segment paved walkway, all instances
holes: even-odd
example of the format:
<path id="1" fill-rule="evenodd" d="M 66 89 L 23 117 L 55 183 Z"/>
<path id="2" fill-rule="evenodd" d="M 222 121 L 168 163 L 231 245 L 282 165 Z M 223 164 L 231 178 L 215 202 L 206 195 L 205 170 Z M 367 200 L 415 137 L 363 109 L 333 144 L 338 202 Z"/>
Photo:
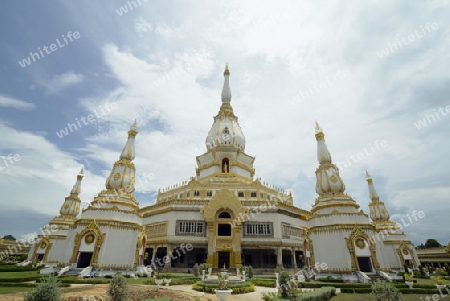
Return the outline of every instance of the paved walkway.
<path id="1" fill-rule="evenodd" d="M 245 300 L 249 301 L 252 300 L 262 300 L 263 293 L 268 292 L 277 292 L 277 288 L 271 288 L 265 287 L 255 286 L 255 292 L 243 294 L 233 295 L 226 301 Z M 187 292 L 193 295 L 206 297 L 213 301 L 217 301 L 219 299 L 213 294 L 200 292 L 193 290 L 191 285 L 178 285 L 174 286 L 164 287 L 172 290 L 179 291 Z M 314 289 L 303 289 L 303 292 L 312 291 Z M 340 288 L 336 289 L 336 293 L 340 293 Z"/>
<path id="2" fill-rule="evenodd" d="M 234 295 L 227 299 L 227 301 L 242 300 L 248 300 L 246 301 L 255 300 L 262 300 L 262 294 L 265 292 L 275 292 L 278 290 L 275 288 L 271 288 L 255 286 L 255 292 L 248 293 L 244 294 Z M 212 301 L 216 301 L 219 299 L 213 294 L 199 292 L 192 290 L 192 285 L 177 285 L 175 286 L 164 287 L 172 290 L 181 291 L 190 293 L 194 295 L 201 296 L 211 299 Z"/>

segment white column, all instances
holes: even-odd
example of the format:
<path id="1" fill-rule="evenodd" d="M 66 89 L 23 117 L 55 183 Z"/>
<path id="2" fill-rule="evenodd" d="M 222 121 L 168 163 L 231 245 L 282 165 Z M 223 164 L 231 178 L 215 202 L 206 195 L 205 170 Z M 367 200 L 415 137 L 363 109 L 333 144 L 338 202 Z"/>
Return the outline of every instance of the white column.
<path id="1" fill-rule="evenodd" d="M 292 255 L 294 268 L 296 269 L 297 267 L 297 265 L 295 253 L 295 249 L 294 247 L 290 250 L 292 250 Z"/>
<path id="2" fill-rule="evenodd" d="M 282 259 L 282 247 L 278 247 L 277 250 L 277 266 L 283 267 L 281 266 L 283 266 Z"/>

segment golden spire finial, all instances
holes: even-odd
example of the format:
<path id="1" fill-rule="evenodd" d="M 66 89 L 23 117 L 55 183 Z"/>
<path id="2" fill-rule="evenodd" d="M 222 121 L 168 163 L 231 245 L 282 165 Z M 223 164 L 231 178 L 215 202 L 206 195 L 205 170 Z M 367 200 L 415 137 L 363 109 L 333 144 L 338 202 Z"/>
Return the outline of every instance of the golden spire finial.
<path id="1" fill-rule="evenodd" d="M 228 66 L 228 62 L 225 67 L 224 75 L 230 75 L 229 67 Z"/>
<path id="2" fill-rule="evenodd" d="M 131 134 L 135 136 L 138 132 L 137 120 L 135 119 L 134 123 L 130 126 L 129 135 Z"/>
<path id="3" fill-rule="evenodd" d="M 371 179 L 371 175 L 369 174 L 367 170 L 366 171 L 366 177 L 367 181 L 369 179 Z"/>
<path id="4" fill-rule="evenodd" d="M 316 133 L 321 133 L 322 131 L 321 127 L 319 125 L 317 119 L 315 123 L 316 123 L 316 128 L 315 129 Z"/>

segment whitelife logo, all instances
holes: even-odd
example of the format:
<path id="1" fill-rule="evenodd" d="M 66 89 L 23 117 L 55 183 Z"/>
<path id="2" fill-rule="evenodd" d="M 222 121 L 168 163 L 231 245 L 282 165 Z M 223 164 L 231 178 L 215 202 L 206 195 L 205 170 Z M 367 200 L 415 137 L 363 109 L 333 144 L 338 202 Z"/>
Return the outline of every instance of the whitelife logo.
<path id="1" fill-rule="evenodd" d="M 87 125 L 91 123 L 95 123 L 96 121 L 95 117 L 99 118 L 108 114 L 113 110 L 116 110 L 118 107 L 116 102 L 112 102 L 111 104 L 107 102 L 104 106 L 104 108 L 101 104 L 99 107 L 100 111 L 100 116 L 96 109 L 95 111 L 94 109 L 95 116 L 92 114 L 90 114 L 86 117 L 82 116 L 81 118 L 82 124 L 78 118 L 74 118 L 76 123 L 67 123 L 67 126 L 59 131 L 60 132 L 56 132 L 56 135 L 61 139 L 69 135 L 69 133 L 73 132 L 83 127 L 83 125 Z"/>
<path id="2" fill-rule="evenodd" d="M 414 124 L 418 130 L 426 126 L 432 122 L 437 121 L 435 120 L 440 119 L 440 116 L 436 110 L 435 108 L 434 111 L 434 115 L 432 114 L 425 114 L 425 118 L 421 119 L 414 123 Z M 445 107 L 445 111 L 444 112 L 444 108 L 440 107 L 438 110 L 441 114 L 442 116 L 446 116 L 448 112 L 449 114 L 450 112 L 450 105 L 448 105 Z"/>
<path id="3" fill-rule="evenodd" d="M 404 45 L 406 46 L 415 41 L 422 38 L 422 37 L 427 35 L 427 32 L 431 34 L 431 29 L 436 31 L 439 27 L 437 23 L 435 22 L 431 23 L 429 22 L 425 24 L 426 32 L 422 26 L 420 26 L 423 35 L 419 35 L 421 34 L 416 30 L 414 30 L 414 34 L 409 34 L 407 38 L 402 36 L 401 40 L 403 43 L 403 46 L 399 39 L 399 38 L 396 39 L 398 43 L 390 44 L 388 43 L 387 47 L 377 52 L 378 57 L 383 58 L 388 56 L 395 51 L 399 50 L 400 47 L 401 49 Z M 406 41 L 408 40 L 409 42 Z"/>
<path id="4" fill-rule="evenodd" d="M 36 53 L 30 52 L 29 56 L 21 61 L 18 62 L 21 67 L 24 68 L 37 60 L 39 60 L 45 56 L 44 53 L 49 54 L 58 50 L 59 49 L 64 47 L 69 44 L 68 39 L 72 42 L 75 40 L 79 39 L 81 37 L 79 32 L 77 31 L 71 32 L 73 31 L 69 31 L 66 35 L 66 37 L 63 33 L 62 37 L 65 44 L 60 42 L 59 38 L 55 39 L 57 43 L 50 44 L 50 46 L 44 45 L 42 50 L 39 46 L 38 48 L 38 52 L 40 53 L 34 52 Z"/>

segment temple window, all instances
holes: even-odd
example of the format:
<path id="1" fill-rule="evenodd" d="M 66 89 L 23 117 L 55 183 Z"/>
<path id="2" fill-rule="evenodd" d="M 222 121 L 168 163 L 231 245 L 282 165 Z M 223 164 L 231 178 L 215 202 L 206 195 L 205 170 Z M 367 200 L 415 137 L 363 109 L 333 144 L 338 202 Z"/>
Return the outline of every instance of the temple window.
<path id="1" fill-rule="evenodd" d="M 229 224 L 219 224 L 218 227 L 218 236 L 231 236 L 231 225 Z"/>
<path id="2" fill-rule="evenodd" d="M 263 236 L 268 237 L 273 237 L 273 223 L 269 222 L 270 223 L 260 222 L 247 222 L 243 228 L 244 230 L 244 236 L 247 237 Z"/>
<path id="3" fill-rule="evenodd" d="M 218 217 L 221 218 L 231 218 L 230 214 L 227 212 L 221 212 Z"/>

